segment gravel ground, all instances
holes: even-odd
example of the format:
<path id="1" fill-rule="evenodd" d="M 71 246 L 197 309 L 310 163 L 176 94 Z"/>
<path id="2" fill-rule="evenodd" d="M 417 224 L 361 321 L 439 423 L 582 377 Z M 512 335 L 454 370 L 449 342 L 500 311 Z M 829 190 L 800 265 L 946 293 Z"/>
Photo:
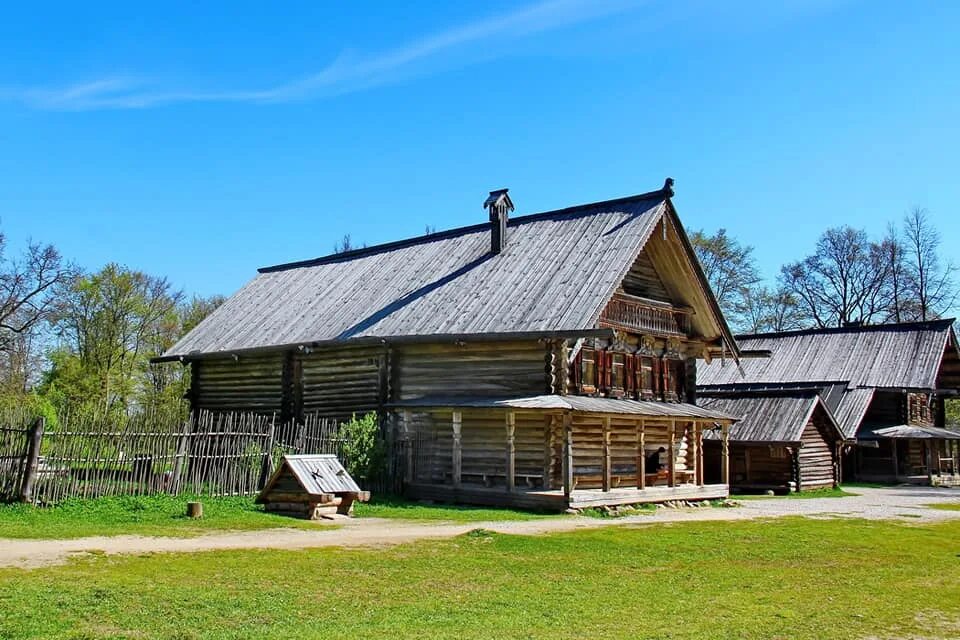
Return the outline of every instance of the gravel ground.
<path id="1" fill-rule="evenodd" d="M 906 522 L 924 522 L 960 518 L 960 511 L 937 510 L 925 506 L 934 503 L 960 503 L 960 489 L 944 489 L 924 487 L 896 487 L 892 488 L 856 488 L 849 490 L 860 495 L 837 498 L 768 498 L 742 501 L 740 507 L 663 509 L 641 515 L 605 519 L 578 517 L 525 521 L 459 523 L 413 522 L 370 518 L 336 521 L 337 528 L 319 523 L 316 530 L 283 529 L 249 532 L 226 532 L 190 538 L 128 536 L 94 537 L 69 540 L 20 540 L 0 539 L 0 567 L 37 567 L 65 562 L 72 556 L 94 553 L 113 554 L 131 554 L 177 552 L 194 552 L 234 549 L 289 549 L 327 547 L 379 547 L 426 539 L 447 538 L 463 534 L 472 529 L 483 528 L 503 533 L 533 535 L 600 527 L 692 521 L 735 520 L 792 516 L 894 519 Z"/>

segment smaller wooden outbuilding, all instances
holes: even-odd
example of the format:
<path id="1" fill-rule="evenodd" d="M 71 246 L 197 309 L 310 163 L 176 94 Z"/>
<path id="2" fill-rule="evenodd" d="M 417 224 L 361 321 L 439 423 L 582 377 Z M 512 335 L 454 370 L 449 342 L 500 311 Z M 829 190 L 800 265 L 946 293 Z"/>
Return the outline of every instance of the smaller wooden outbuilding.
<path id="1" fill-rule="evenodd" d="M 334 454 L 316 454 L 312 455 L 286 455 L 257 498 L 256 503 L 264 505 L 267 511 L 307 519 L 316 519 L 332 514 L 350 515 L 354 501 L 368 502 L 370 495 L 368 491 L 362 491 Z"/>
<path id="2" fill-rule="evenodd" d="M 729 434 L 729 482 L 732 489 L 753 490 L 798 491 L 836 486 L 840 480 L 839 459 L 844 438 L 835 419 L 816 389 L 789 389 L 713 392 L 700 398 L 703 407 L 733 415 L 743 416 L 743 420 L 732 427 Z M 719 467 L 721 445 L 715 432 L 707 432 L 704 443 L 707 469 Z"/>

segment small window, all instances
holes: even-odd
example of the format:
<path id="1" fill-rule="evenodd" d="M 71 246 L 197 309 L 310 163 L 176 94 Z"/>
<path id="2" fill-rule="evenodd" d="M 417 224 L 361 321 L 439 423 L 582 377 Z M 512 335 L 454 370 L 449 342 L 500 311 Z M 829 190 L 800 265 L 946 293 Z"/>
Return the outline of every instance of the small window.
<path id="1" fill-rule="evenodd" d="M 774 459 L 787 459 L 787 451 L 785 447 L 779 446 L 770 446 L 770 457 Z"/>
<path id="2" fill-rule="evenodd" d="M 649 357 L 641 357 L 639 369 L 639 390 L 642 397 L 649 398 L 653 396 L 655 388 L 654 375 L 653 359 Z"/>
<path id="3" fill-rule="evenodd" d="M 618 389 L 624 389 L 626 384 L 625 357 L 624 353 L 614 353 L 612 356 L 612 387 Z"/>
<path id="4" fill-rule="evenodd" d="M 594 349 L 583 349 L 581 352 L 581 378 L 582 390 L 590 392 L 595 391 L 597 384 L 597 372 Z"/>

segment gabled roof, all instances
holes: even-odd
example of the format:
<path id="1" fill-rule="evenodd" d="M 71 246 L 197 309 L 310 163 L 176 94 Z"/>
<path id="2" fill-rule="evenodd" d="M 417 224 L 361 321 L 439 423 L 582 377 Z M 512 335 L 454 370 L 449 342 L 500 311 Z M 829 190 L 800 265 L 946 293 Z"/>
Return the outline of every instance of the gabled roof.
<path id="1" fill-rule="evenodd" d="M 712 340 L 723 339 L 736 356 L 736 347 L 668 197 L 673 193 L 667 188 L 635 196 L 509 219 L 507 245 L 501 254 L 490 253 L 490 224 L 481 224 L 316 259 L 260 269 L 259 274 L 157 360 L 197 357 L 201 355 L 354 341 L 454 336 L 535 336 L 597 331 L 599 315 L 656 228 L 675 234 L 700 283 L 688 288 L 705 311 L 697 321 L 710 323 Z"/>
<path id="2" fill-rule="evenodd" d="M 301 455 L 285 455 L 280 464 L 256 499 L 257 504 L 263 502 L 269 495 L 280 478 L 287 472 L 292 474 L 306 495 L 317 498 L 325 494 L 348 492 L 361 493 L 360 488 L 346 470 L 334 454 L 305 454 Z"/>
<path id="3" fill-rule="evenodd" d="M 952 329 L 953 319 L 935 321 L 747 335 L 736 337 L 742 350 L 770 350 L 771 358 L 744 359 L 739 367 L 731 363 L 724 364 L 715 360 L 709 364 L 701 362 L 698 367 L 698 384 L 711 386 L 744 383 L 822 382 L 844 382 L 851 388 L 935 389 L 940 365 L 948 345 L 957 345 Z"/>
<path id="4" fill-rule="evenodd" d="M 802 433 L 815 411 L 821 411 L 837 439 L 842 441 L 843 435 L 832 414 L 815 389 L 796 389 L 788 390 L 741 392 L 699 397 L 700 405 L 708 409 L 742 417 L 741 421 L 730 429 L 729 436 L 731 441 L 757 443 L 795 444 L 801 442 Z M 712 433 L 705 436 L 715 439 L 717 435 Z"/>

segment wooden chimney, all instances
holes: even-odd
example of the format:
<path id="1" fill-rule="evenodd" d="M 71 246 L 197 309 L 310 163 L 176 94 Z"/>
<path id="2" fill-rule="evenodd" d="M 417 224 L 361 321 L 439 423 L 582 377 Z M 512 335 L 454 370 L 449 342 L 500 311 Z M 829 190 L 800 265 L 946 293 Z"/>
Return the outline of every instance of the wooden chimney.
<path id="1" fill-rule="evenodd" d="M 491 229 L 491 253 L 500 254 L 506 246 L 507 238 L 507 225 L 509 212 L 514 211 L 514 206 L 508 194 L 507 188 L 491 191 L 483 206 L 488 210 Z"/>

